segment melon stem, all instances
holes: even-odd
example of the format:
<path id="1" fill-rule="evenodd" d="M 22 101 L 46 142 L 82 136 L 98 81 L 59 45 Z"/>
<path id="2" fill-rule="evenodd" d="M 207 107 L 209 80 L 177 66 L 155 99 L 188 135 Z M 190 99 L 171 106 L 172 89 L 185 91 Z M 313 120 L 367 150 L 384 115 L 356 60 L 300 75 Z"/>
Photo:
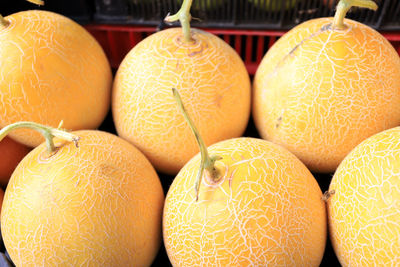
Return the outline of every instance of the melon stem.
<path id="1" fill-rule="evenodd" d="M 80 138 L 75 135 L 60 129 L 62 122 L 59 127 L 60 128 L 55 128 L 32 122 L 21 121 L 23 122 L 17 122 L 9 125 L 5 127 L 0 130 L 0 141 L 12 131 L 16 129 L 23 128 L 32 129 L 37 131 L 45 137 L 47 149 L 49 153 L 53 153 L 55 150 L 55 146 L 53 140 L 54 136 L 67 141 L 74 142 L 75 146 L 78 147 L 78 142 Z"/>
<path id="2" fill-rule="evenodd" d="M 6 28 L 9 24 L 9 23 L 0 13 L 0 30 Z"/>
<path id="3" fill-rule="evenodd" d="M 206 170 L 213 181 L 218 181 L 220 177 L 220 173 L 215 166 L 215 161 L 222 159 L 222 157 L 215 155 L 209 156 L 206 146 L 202 138 L 190 117 L 189 116 L 184 106 L 181 98 L 176 88 L 172 88 L 173 94 L 176 101 L 180 109 L 191 129 L 195 137 L 200 149 L 201 157 L 201 161 L 200 166 L 195 182 L 195 187 L 196 201 L 198 201 L 199 190 L 200 186 L 201 179 L 203 175 L 203 171 Z"/>
<path id="4" fill-rule="evenodd" d="M 368 8 L 373 10 L 377 10 L 378 6 L 377 5 L 374 1 L 370 0 L 340 0 L 338 4 L 337 5 L 333 23 L 333 29 L 343 30 L 346 29 L 346 25 L 344 23 L 344 19 L 347 13 L 350 9 L 352 7 L 357 7 Z"/>
<path id="5" fill-rule="evenodd" d="M 191 42 L 193 41 L 191 35 L 190 28 L 190 24 L 191 18 L 190 9 L 192 4 L 192 0 L 184 0 L 179 10 L 176 14 L 172 15 L 167 15 L 167 16 L 164 20 L 171 23 L 179 20 L 181 24 L 182 29 L 185 43 L 186 42 Z"/>

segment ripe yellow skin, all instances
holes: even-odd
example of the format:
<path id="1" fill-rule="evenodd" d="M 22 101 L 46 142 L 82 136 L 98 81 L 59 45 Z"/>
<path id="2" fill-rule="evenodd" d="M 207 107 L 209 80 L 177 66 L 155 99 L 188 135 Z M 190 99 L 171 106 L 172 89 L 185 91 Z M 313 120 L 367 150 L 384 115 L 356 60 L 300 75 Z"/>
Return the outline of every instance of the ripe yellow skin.
<path id="1" fill-rule="evenodd" d="M 367 26 L 351 20 L 344 21 L 348 28 L 344 30 L 333 30 L 327 27 L 332 22 L 333 18 L 323 18 L 308 21 L 294 28 L 281 38 L 267 53 L 260 64 L 254 79 L 253 112 L 255 123 L 262 138 L 284 146 L 302 160 L 314 172 L 333 172 L 342 160 L 356 145 L 373 134 L 400 124 L 400 59 L 396 51 L 382 35 Z"/>
<path id="2" fill-rule="evenodd" d="M 192 38 L 196 41 L 189 43 L 184 43 L 181 28 L 173 28 L 156 33 L 145 39 L 133 48 L 124 59 L 119 68 L 116 75 L 113 88 L 112 106 L 114 121 L 118 134 L 138 147 L 150 160 L 157 169 L 165 173 L 176 174 L 185 163 L 199 151 L 197 144 L 189 127 L 185 122 L 171 93 L 171 88 L 177 88 L 190 115 L 207 145 L 229 138 L 241 136 L 247 125 L 250 112 L 250 83 L 248 74 L 243 63 L 238 55 L 230 46 L 214 35 L 200 30 L 192 29 Z"/>
<path id="3" fill-rule="evenodd" d="M 321 199 L 322 193 L 315 179 L 305 166 L 294 155 L 283 148 L 265 140 L 249 138 L 237 138 L 216 143 L 208 148 L 210 155 L 218 155 L 224 158 L 215 164 L 222 174 L 222 178 L 215 184 L 204 174 L 197 203 L 195 199 L 194 183 L 200 163 L 200 155 L 196 155 L 182 169 L 173 181 L 166 198 L 163 217 L 163 238 L 169 258 L 173 266 L 318 266 L 323 256 L 325 246 L 327 229 L 325 202 Z"/>
<path id="4" fill-rule="evenodd" d="M 10 23 L 6 28 L 0 28 L 0 58 L 1 62 L 0 79 L 0 128 L 18 121 L 32 121 L 56 127 L 63 120 L 63 127 L 70 130 L 87 129 L 94 129 L 100 125 L 109 109 L 110 101 L 112 76 L 108 61 L 102 49 L 95 39 L 81 26 L 68 18 L 57 14 L 45 11 L 32 10 L 13 14 L 4 18 Z M 43 137 L 37 132 L 30 130 L 18 130 L 10 134 L 14 139 L 29 146 L 36 146 L 44 141 Z"/>
<path id="5" fill-rule="evenodd" d="M 400 176 L 400 126 L 377 134 L 364 141 L 353 150 L 343 161 L 338 168 L 332 180 L 329 190 L 336 191 L 328 200 L 329 227 L 331 240 L 336 254 L 342 266 L 398 266 L 400 262 Z"/>
<path id="6" fill-rule="evenodd" d="M 5 195 L 1 217 L 1 228 L 6 248 L 14 263 L 18 266 L 130 266 L 134 263 L 138 266 L 149 266 L 155 257 L 161 242 L 161 222 L 164 194 L 158 177 L 153 167 L 140 151 L 124 140 L 108 133 L 97 131 L 78 131 L 73 133 L 81 137 L 78 149 L 73 143 L 62 141 L 56 143 L 59 148 L 56 154 L 50 157 L 44 144 L 31 151 L 20 163 L 11 177 Z"/>

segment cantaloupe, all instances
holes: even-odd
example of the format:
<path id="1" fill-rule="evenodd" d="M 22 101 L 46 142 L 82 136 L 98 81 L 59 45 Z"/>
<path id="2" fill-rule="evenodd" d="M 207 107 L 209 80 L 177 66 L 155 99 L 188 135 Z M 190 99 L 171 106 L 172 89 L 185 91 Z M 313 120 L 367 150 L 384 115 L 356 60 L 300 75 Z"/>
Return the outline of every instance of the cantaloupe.
<path id="1" fill-rule="evenodd" d="M 11 177 L 5 194 L 1 216 L 1 229 L 6 249 L 16 266 L 110 266 L 149 266 L 155 258 L 161 243 L 161 219 L 164 200 L 163 190 L 157 174 L 151 164 L 139 150 L 124 140 L 112 134 L 93 130 L 75 131 L 68 135 L 64 132 L 56 135 L 65 138 L 80 138 L 77 144 L 57 138 L 54 142 L 55 146 L 51 154 L 44 143 L 30 152 L 20 163 Z M 53 129 L 46 132 L 53 134 Z"/>
<path id="2" fill-rule="evenodd" d="M 0 76 L 0 128 L 18 121 L 32 121 L 56 127 L 63 119 L 65 128 L 72 130 L 97 128 L 105 117 L 110 107 L 110 103 L 112 76 L 109 63 L 102 49 L 95 39 L 80 25 L 68 18 L 52 12 L 36 10 L 29 10 L 10 15 L 0 20 L 0 59 L 1 63 Z M 36 131 L 21 129 L 10 134 L 17 141 L 29 146 L 36 146 L 45 140 Z"/>
<path id="3" fill-rule="evenodd" d="M 373 134 L 400 124 L 400 58 L 397 52 L 381 34 L 366 25 L 351 20 L 343 19 L 345 13 L 351 6 L 353 2 L 371 8 L 377 8 L 372 1 L 341 0 L 335 18 L 319 18 L 302 23 L 288 32 L 273 45 L 261 62 L 254 77 L 253 113 L 256 126 L 261 137 L 283 146 L 300 158 L 314 172 L 333 172 L 346 155 L 359 143 Z"/>
<path id="4" fill-rule="evenodd" d="M 398 266 L 400 262 L 400 150 L 400 126 L 379 133 L 365 140 L 360 144 L 342 161 L 334 175 L 329 188 L 331 196 L 328 200 L 328 206 L 330 237 L 333 247 L 340 262 L 343 266 Z"/>
<path id="5" fill-rule="evenodd" d="M 319 266 L 324 252 L 327 228 L 325 203 L 322 199 L 322 192 L 313 176 L 303 163 L 287 150 L 273 143 L 260 139 L 242 137 L 221 141 L 206 148 L 200 140 L 202 154 L 195 155 L 178 173 L 168 191 L 165 203 L 163 217 L 163 232 L 164 242 L 168 256 L 173 266 Z M 201 182 L 197 188 L 198 169 L 204 165 L 205 169 L 200 178 Z M 194 130 L 198 139 L 200 135 Z"/>
<path id="6" fill-rule="evenodd" d="M 126 56 L 119 67 L 115 77 L 113 88 L 112 105 L 113 117 L 118 135 L 127 140 L 139 148 L 159 171 L 171 174 L 176 174 L 188 160 L 198 152 L 198 148 L 189 128 L 185 123 L 171 95 L 171 87 L 179 88 L 188 110 L 199 129 L 207 145 L 226 139 L 241 136 L 246 128 L 249 119 L 250 109 L 250 79 L 243 62 L 236 52 L 226 43 L 215 35 L 196 29 L 187 30 L 190 18 L 186 17 L 187 28 L 173 28 L 157 32 L 143 40 L 132 49 Z M 185 0 L 186 8 L 190 8 Z"/>

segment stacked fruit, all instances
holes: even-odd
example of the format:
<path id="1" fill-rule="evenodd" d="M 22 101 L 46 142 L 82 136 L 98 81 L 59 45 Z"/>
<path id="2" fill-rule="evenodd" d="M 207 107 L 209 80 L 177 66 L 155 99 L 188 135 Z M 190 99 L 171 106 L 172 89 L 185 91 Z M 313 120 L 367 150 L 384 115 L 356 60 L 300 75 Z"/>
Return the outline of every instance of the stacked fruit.
<path id="1" fill-rule="evenodd" d="M 15 162 L 24 157 L 13 172 L 7 186 L 1 214 L 1 228 L 6 248 L 13 262 L 18 266 L 33 265 L 148 266 L 153 262 L 163 238 L 168 257 L 174 266 L 227 266 L 260 265 L 319 266 L 327 241 L 328 221 L 331 241 L 341 265 L 400 265 L 400 127 L 400 58 L 396 51 L 379 33 L 364 25 L 343 18 L 352 5 L 376 9 L 376 4 L 369 0 L 340 0 L 335 18 L 324 18 L 308 21 L 287 32 L 266 54 L 254 78 L 252 92 L 250 78 L 240 58 L 232 48 L 214 35 L 190 27 L 191 0 L 184 0 L 178 13 L 167 17 L 168 22 L 179 20 L 183 27 L 163 30 L 148 37 L 132 49 L 122 62 L 113 81 L 109 64 L 100 46 L 81 26 L 60 15 L 43 11 L 27 11 L 0 18 L 0 111 L 0 140 L 8 134 L 23 145 L 35 147 L 32 151 L 20 145 L 0 147 L 2 163 L 7 151 L 16 155 Z M 324 195 L 310 170 L 316 173 L 335 172 L 329 189 Z M 119 136 L 96 129 L 103 121 L 111 105 L 114 124 Z M 242 137 L 249 122 L 251 107 L 254 121 L 262 139 Z M 165 198 L 158 173 L 176 175 Z M 0 174 L 7 179 L 16 163 L 9 162 Z"/>

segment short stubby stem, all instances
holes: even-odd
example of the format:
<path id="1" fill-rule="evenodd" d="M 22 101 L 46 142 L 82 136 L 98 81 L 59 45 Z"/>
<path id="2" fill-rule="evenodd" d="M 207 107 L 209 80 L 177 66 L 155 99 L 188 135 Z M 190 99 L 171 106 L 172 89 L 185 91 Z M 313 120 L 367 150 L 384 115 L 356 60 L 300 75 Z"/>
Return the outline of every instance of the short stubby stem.
<path id="1" fill-rule="evenodd" d="M 374 10 L 375 10 L 379 7 L 377 5 L 374 1 L 370 0 L 340 0 L 338 4 L 337 5 L 336 12 L 334 18 L 332 29 L 342 30 L 346 29 L 346 25 L 344 23 L 344 19 L 347 13 L 350 9 L 352 6 L 357 7 L 368 8 Z"/>
<path id="2" fill-rule="evenodd" d="M 0 30 L 5 28 L 8 27 L 9 23 L 10 25 L 9 21 L 7 21 L 0 13 Z"/>
<path id="3" fill-rule="evenodd" d="M 23 128 L 32 129 L 37 131 L 45 137 L 47 149 L 49 153 L 54 152 L 55 148 L 53 138 L 57 137 L 64 140 L 72 142 L 78 147 L 79 136 L 73 134 L 65 131 L 58 128 L 54 128 L 40 124 L 32 122 L 17 122 L 7 126 L 0 130 L 0 141 L 10 132 L 16 129 Z"/>

